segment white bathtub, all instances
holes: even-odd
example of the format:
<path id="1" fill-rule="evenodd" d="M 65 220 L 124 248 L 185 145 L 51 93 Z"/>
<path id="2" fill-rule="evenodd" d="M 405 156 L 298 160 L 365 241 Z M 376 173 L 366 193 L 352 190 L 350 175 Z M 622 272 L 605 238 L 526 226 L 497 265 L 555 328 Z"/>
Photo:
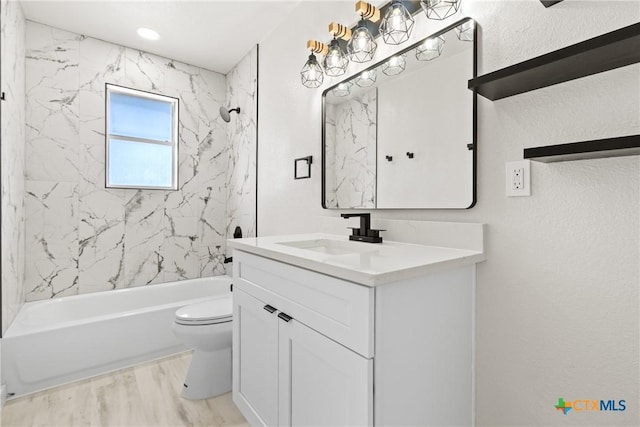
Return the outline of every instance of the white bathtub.
<path id="1" fill-rule="evenodd" d="M 180 307 L 217 296 L 229 296 L 231 279 L 228 275 L 95 293 L 28 303 L 24 305 L 2 339 L 2 374 L 8 392 L 18 396 L 96 375 L 187 350 L 185 346 L 175 338 L 171 330 L 175 312 Z"/>

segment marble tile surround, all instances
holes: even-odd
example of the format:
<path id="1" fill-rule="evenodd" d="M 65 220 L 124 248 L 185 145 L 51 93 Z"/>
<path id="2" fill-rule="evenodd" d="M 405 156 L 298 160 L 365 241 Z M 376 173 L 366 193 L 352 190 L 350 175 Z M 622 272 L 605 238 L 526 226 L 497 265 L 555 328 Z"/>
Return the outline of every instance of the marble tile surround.
<path id="1" fill-rule="evenodd" d="M 377 93 L 375 87 L 365 93 L 346 102 L 338 104 L 326 104 L 327 111 L 326 142 L 326 185 L 325 204 L 327 208 L 374 208 L 376 204 L 376 134 L 377 112 Z"/>
<path id="2" fill-rule="evenodd" d="M 255 136 L 255 115 L 247 116 L 230 127 L 218 116 L 218 107 L 234 101 L 253 113 L 255 101 L 255 53 L 251 53 L 227 78 L 220 74 L 161 57 L 27 21 L 26 64 L 27 107 L 26 222 L 27 263 L 25 285 L 26 301 L 223 274 L 227 232 L 237 218 L 246 218 L 255 225 L 255 209 L 247 215 L 239 196 L 255 201 L 255 188 L 242 187 L 247 170 L 235 172 L 235 168 L 249 168 L 255 175 L 255 163 L 242 164 L 240 154 Z M 104 83 L 112 83 L 180 98 L 179 143 L 179 191 L 104 189 Z M 235 149 L 229 150 L 228 138 L 233 139 Z M 229 87 L 235 89 L 228 102 Z"/>
<path id="3" fill-rule="evenodd" d="M 25 181 L 24 177 L 25 155 L 25 21 L 20 4 L 16 1 L 0 0 L 0 40 L 2 55 L 0 62 L 2 79 L 0 86 L 6 97 L 1 106 L 0 128 L 1 154 L 2 163 L 0 167 L 2 188 L 1 211 L 2 256 L 2 332 L 6 331 L 24 302 L 24 290 L 23 286 L 25 265 L 25 208 L 24 197 Z"/>
<path id="4" fill-rule="evenodd" d="M 229 154 L 229 166 L 227 170 L 227 188 L 228 190 L 226 219 L 226 235 L 232 237 L 236 226 L 240 226 L 244 237 L 256 237 L 256 175 L 257 135 L 257 75 L 258 47 L 256 46 L 237 65 L 227 76 L 227 108 L 233 108 L 240 107 L 240 114 L 232 114 L 231 121 L 226 127 L 228 139 L 230 143 Z"/>

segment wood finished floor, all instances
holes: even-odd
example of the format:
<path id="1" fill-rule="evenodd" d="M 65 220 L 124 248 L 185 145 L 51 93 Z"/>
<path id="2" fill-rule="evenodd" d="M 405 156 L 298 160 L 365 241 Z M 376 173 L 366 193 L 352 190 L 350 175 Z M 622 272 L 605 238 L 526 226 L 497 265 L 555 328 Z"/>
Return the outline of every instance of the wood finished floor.
<path id="1" fill-rule="evenodd" d="M 41 426 L 79 427 L 92 426 L 138 426 L 142 427 L 179 426 L 250 426 L 232 402 L 231 393 L 205 400 L 188 400 L 180 397 L 181 386 L 191 359 L 191 353 L 187 352 L 145 364 L 51 389 L 8 401 L 1 412 L 0 425 L 4 427 Z"/>

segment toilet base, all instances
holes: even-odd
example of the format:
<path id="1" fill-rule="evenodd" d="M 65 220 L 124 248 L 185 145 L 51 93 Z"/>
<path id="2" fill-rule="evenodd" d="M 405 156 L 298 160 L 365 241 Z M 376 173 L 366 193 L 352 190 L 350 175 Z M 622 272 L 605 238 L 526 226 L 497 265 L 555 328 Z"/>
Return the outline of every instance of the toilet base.
<path id="1" fill-rule="evenodd" d="M 208 352 L 200 350 L 194 351 L 189 369 L 183 385 L 181 395 L 183 398 L 195 400 L 211 398 L 231 391 L 232 387 L 232 375 L 231 348 L 224 348 L 224 349 Z"/>

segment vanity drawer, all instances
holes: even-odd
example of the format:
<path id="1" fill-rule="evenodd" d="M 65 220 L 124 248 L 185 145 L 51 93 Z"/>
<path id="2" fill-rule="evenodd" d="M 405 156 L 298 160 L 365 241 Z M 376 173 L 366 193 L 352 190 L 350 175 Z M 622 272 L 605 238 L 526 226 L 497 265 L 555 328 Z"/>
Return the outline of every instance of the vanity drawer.
<path id="1" fill-rule="evenodd" d="M 368 358 L 374 356 L 374 289 L 269 259 L 244 252 L 236 249 L 233 254 L 234 286 L 239 288 L 341 344 Z"/>

